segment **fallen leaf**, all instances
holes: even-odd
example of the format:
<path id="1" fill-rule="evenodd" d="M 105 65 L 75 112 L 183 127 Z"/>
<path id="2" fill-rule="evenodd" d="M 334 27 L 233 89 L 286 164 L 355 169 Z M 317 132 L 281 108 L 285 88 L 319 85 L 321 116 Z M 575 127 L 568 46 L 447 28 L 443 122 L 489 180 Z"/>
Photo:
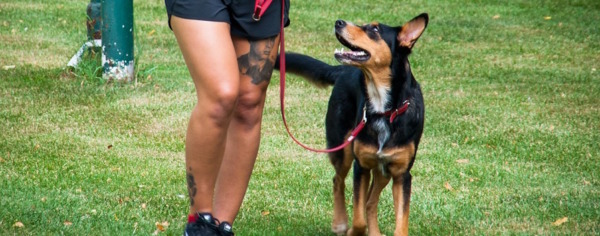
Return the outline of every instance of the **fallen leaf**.
<path id="1" fill-rule="evenodd" d="M 455 161 L 460 164 L 465 164 L 469 163 L 469 160 L 467 159 L 459 159 Z"/>
<path id="2" fill-rule="evenodd" d="M 112 145 L 108 145 L 107 148 L 110 149 L 114 146 L 111 144 Z"/>
<path id="3" fill-rule="evenodd" d="M 154 29 L 148 33 L 148 36 L 152 36 L 155 32 L 156 34 L 156 30 Z"/>
<path id="4" fill-rule="evenodd" d="M 24 227 L 24 224 L 21 222 L 17 222 L 12 226 L 15 227 L 20 228 Z"/>
<path id="5" fill-rule="evenodd" d="M 13 69 L 17 66 L 13 65 L 7 65 L 2 67 L 4 68 L 2 69 L 7 70 Z"/>
<path id="6" fill-rule="evenodd" d="M 568 221 L 568 217 L 564 217 L 562 218 L 561 218 L 552 223 L 553 226 L 559 226 Z"/>
<path id="7" fill-rule="evenodd" d="M 491 18 L 494 19 L 499 19 L 500 17 L 500 15 L 496 14 L 498 15 L 495 15 Z"/>
<path id="8" fill-rule="evenodd" d="M 157 228 L 157 230 L 161 231 L 162 232 L 166 231 L 166 228 L 168 228 L 169 224 L 167 221 L 165 221 L 161 223 L 157 222 L 155 224 Z"/>
<path id="9" fill-rule="evenodd" d="M 64 223 L 62 223 L 66 226 L 71 226 L 73 223 L 69 221 L 64 221 Z"/>
<path id="10" fill-rule="evenodd" d="M 266 216 L 270 214 L 270 212 L 266 210 L 263 210 L 261 213 L 262 216 Z"/>
<path id="11" fill-rule="evenodd" d="M 551 16 L 546 16 L 545 15 L 544 20 L 551 20 L 552 19 Z"/>
<path id="12" fill-rule="evenodd" d="M 147 207 L 148 206 L 144 203 L 141 205 L 142 209 L 146 209 Z"/>
<path id="13" fill-rule="evenodd" d="M 449 182 L 445 182 L 444 186 L 447 190 L 452 191 L 454 190 L 452 186 L 451 186 Z"/>

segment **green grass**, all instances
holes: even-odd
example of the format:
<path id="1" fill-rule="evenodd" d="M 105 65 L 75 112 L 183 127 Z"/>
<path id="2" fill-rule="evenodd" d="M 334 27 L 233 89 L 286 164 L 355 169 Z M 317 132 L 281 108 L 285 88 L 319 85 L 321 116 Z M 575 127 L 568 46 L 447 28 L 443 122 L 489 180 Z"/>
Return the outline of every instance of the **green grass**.
<path id="1" fill-rule="evenodd" d="M 414 235 L 600 235 L 600 48 L 600 1 L 569 1 L 332 1 L 292 1 L 291 26 L 286 29 L 286 49 L 308 54 L 334 64 L 332 52 L 340 47 L 332 33 L 333 22 L 339 18 L 361 23 L 377 20 L 387 24 L 399 25 L 422 12 L 430 13 L 430 25 L 416 46 L 411 59 L 414 74 L 422 85 L 427 107 L 426 128 L 412 172 L 414 177 L 409 231 Z M 167 24 L 162 0 L 135 1 L 137 81 L 128 84 L 106 83 L 98 77 L 98 58 L 90 54 L 79 68 L 71 71 L 63 67 L 86 39 L 85 14 L 86 1 L 5 0 L 0 6 L 0 235 L 150 235 L 157 231 L 156 222 L 169 224 L 159 235 L 180 235 L 184 226 L 188 206 L 184 174 L 184 142 L 187 120 L 195 99 L 194 89 L 174 38 Z M 295 145 L 285 133 L 279 114 L 278 76 L 275 72 L 268 95 L 263 124 L 263 138 L 253 177 L 235 226 L 237 235 L 329 235 L 332 210 L 331 183 L 333 171 L 324 155 L 308 152 Z M 305 143 L 317 147 L 324 147 L 323 121 L 330 89 L 317 89 L 290 74 L 286 95 L 287 115 L 294 134 Z M 389 187 L 380 202 L 380 226 L 387 236 L 393 233 L 393 211 Z M 552 223 L 565 217 L 569 220 L 556 226 Z"/>

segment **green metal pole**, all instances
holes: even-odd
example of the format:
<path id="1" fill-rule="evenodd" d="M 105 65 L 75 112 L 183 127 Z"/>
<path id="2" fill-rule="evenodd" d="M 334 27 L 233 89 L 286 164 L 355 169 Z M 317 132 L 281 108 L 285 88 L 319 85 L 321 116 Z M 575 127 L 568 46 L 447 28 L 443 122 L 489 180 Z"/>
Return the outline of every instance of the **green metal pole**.
<path id="1" fill-rule="evenodd" d="M 115 80 L 128 82 L 133 80 L 134 76 L 134 49 L 133 4 L 133 0 L 101 0 L 102 14 L 102 50 L 103 78 L 109 81 Z"/>

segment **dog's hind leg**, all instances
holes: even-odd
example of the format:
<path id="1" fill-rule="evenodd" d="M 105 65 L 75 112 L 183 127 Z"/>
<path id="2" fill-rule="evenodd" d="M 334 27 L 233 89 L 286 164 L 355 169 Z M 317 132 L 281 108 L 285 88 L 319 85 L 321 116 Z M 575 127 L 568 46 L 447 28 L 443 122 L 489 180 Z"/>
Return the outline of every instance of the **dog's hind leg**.
<path id="1" fill-rule="evenodd" d="M 351 150 L 348 148 L 344 148 L 346 149 L 333 153 L 329 154 L 331 163 L 334 167 L 335 171 L 335 175 L 333 179 L 334 212 L 333 216 L 332 229 L 333 233 L 338 235 L 342 235 L 346 234 L 348 227 L 348 215 L 346 210 L 345 193 L 345 180 L 351 167 L 353 159 L 353 155 Z"/>
<path id="2" fill-rule="evenodd" d="M 409 210 L 411 190 L 411 181 L 412 177 L 410 173 L 406 172 L 404 174 L 394 177 L 393 182 L 392 189 L 394 201 L 394 205 L 396 220 L 396 225 L 394 233 L 394 236 L 408 236 L 408 226 Z"/>
<path id="3" fill-rule="evenodd" d="M 377 236 L 381 235 L 378 225 L 378 221 L 377 217 L 378 213 L 378 205 L 380 197 L 382 190 L 386 187 L 390 180 L 390 178 L 384 177 L 380 170 L 376 168 L 372 170 L 373 176 L 373 181 L 369 190 L 368 199 L 366 205 L 367 216 L 368 232 L 369 236 Z"/>

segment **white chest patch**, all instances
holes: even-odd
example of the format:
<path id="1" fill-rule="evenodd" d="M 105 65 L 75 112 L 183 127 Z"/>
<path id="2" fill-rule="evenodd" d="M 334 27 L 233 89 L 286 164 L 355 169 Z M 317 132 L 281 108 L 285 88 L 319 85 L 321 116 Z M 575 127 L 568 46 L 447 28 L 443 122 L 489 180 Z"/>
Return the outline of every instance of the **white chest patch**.
<path id="1" fill-rule="evenodd" d="M 369 97 L 369 101 L 371 104 L 374 112 L 382 113 L 385 112 L 385 106 L 388 102 L 388 94 L 390 90 L 390 88 L 388 87 L 384 87 L 380 86 L 380 87 L 375 86 L 375 84 L 371 83 L 367 83 L 367 92 Z"/>

